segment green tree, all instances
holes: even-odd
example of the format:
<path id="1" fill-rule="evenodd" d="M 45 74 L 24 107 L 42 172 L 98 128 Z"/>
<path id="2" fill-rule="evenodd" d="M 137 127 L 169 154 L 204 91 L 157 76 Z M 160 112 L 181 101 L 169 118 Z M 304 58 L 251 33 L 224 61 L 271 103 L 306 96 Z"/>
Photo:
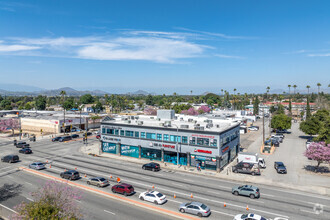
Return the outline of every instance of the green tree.
<path id="1" fill-rule="evenodd" d="M 0 108 L 4 110 L 12 110 L 11 102 L 7 99 L 3 99 L 0 103 Z"/>
<path id="2" fill-rule="evenodd" d="M 83 104 L 91 104 L 95 102 L 94 97 L 90 94 L 86 94 L 80 97 L 80 102 Z"/>
<path id="3" fill-rule="evenodd" d="M 258 94 L 255 98 L 253 105 L 253 114 L 255 115 L 259 114 L 259 106 L 260 102 L 258 98 Z"/>
<path id="4" fill-rule="evenodd" d="M 277 114 L 273 116 L 271 122 L 271 128 L 275 129 L 279 129 L 281 130 L 286 129 L 290 129 L 291 127 L 291 117 L 288 116 L 284 114 Z"/>
<path id="5" fill-rule="evenodd" d="M 35 106 L 37 110 L 45 110 L 46 108 L 46 98 L 47 100 L 46 96 L 39 95 L 35 100 Z"/>
<path id="6" fill-rule="evenodd" d="M 292 106 L 291 97 L 289 100 L 289 112 L 291 116 L 292 113 Z"/>
<path id="7" fill-rule="evenodd" d="M 94 113 L 98 113 L 102 111 L 104 109 L 101 102 L 99 101 L 94 105 L 93 104 L 92 108 L 94 112 Z"/>
<path id="8" fill-rule="evenodd" d="M 289 89 L 289 93 L 290 95 L 290 90 L 291 86 L 289 83 L 288 87 Z"/>
<path id="9" fill-rule="evenodd" d="M 309 100 L 309 96 L 307 96 L 307 100 L 306 113 L 306 120 L 308 120 L 311 116 L 310 104 Z"/>
<path id="10" fill-rule="evenodd" d="M 150 105 L 153 106 L 154 105 L 154 101 L 152 96 L 153 95 L 149 94 L 146 99 L 146 105 Z"/>
<path id="11" fill-rule="evenodd" d="M 311 117 L 311 118 L 307 120 L 300 123 L 299 129 L 305 133 L 309 135 L 314 135 L 318 134 L 318 133 L 320 129 L 320 123 L 315 117 Z"/>

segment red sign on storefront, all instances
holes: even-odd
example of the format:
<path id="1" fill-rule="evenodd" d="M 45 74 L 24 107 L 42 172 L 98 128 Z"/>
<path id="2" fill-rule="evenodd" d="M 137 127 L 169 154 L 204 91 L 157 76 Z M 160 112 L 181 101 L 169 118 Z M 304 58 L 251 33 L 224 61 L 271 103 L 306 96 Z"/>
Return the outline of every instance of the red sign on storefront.
<path id="1" fill-rule="evenodd" d="M 229 146 L 226 147 L 222 149 L 222 153 L 226 152 L 229 148 Z"/>
<path id="2" fill-rule="evenodd" d="M 174 150 L 175 146 L 174 145 L 170 145 L 164 144 L 161 146 L 168 148 L 173 148 Z"/>
<path id="3" fill-rule="evenodd" d="M 199 149 L 198 150 L 194 150 L 194 152 L 204 153 L 211 154 L 212 154 L 212 151 Z"/>

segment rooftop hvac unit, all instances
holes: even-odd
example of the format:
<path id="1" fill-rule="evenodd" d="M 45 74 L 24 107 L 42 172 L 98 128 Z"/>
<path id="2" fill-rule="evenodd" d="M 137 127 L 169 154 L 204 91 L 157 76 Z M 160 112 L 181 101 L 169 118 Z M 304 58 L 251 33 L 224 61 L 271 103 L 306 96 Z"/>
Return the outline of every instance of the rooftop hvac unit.
<path id="1" fill-rule="evenodd" d="M 218 124 L 217 123 L 216 128 L 220 128 L 220 125 Z"/>
<path id="2" fill-rule="evenodd" d="M 201 125 L 199 124 L 194 125 L 197 126 L 197 127 Z"/>
<path id="3" fill-rule="evenodd" d="M 150 119 L 154 119 L 154 117 L 150 117 Z"/>
<path id="4" fill-rule="evenodd" d="M 187 129 L 189 128 L 189 125 L 180 125 L 180 128 Z"/>
<path id="5" fill-rule="evenodd" d="M 164 126 L 166 124 L 162 123 L 159 123 L 160 126 Z"/>
<path id="6" fill-rule="evenodd" d="M 166 126 L 167 125 L 171 125 L 171 121 L 165 121 Z"/>
<path id="7" fill-rule="evenodd" d="M 193 130 L 197 130 L 204 131 L 204 127 L 202 126 L 197 126 L 193 128 L 195 129 Z"/>
<path id="8" fill-rule="evenodd" d="M 190 118 L 189 117 L 188 122 L 193 122 L 193 120 L 194 119 Z"/>
<path id="9" fill-rule="evenodd" d="M 128 120 L 129 125 L 131 122 L 131 120 Z"/>
<path id="10" fill-rule="evenodd" d="M 156 119 L 159 121 L 161 121 L 161 119 L 159 118 Z"/>
<path id="11" fill-rule="evenodd" d="M 181 121 L 185 120 L 181 117 L 180 120 Z"/>
<path id="12" fill-rule="evenodd" d="M 139 116 L 136 116 L 133 118 L 138 119 L 139 119 Z"/>
<path id="13" fill-rule="evenodd" d="M 176 120 L 179 118 L 176 116 L 173 118 Z"/>
<path id="14" fill-rule="evenodd" d="M 138 125 L 143 125 L 143 121 L 138 121 Z"/>
<path id="15" fill-rule="evenodd" d="M 197 120 L 194 120 L 195 125 L 197 122 Z"/>
<path id="16" fill-rule="evenodd" d="M 131 116 L 130 119 L 134 120 L 134 116 Z"/>

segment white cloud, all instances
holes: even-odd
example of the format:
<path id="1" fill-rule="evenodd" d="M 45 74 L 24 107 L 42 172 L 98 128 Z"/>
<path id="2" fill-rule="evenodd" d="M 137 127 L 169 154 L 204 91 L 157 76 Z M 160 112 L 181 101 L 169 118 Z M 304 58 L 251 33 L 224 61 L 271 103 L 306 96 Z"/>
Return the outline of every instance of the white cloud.
<path id="1" fill-rule="evenodd" d="M 327 54 L 309 54 L 306 56 L 313 57 L 329 57 L 330 55 L 330 53 L 325 53 Z"/>
<path id="2" fill-rule="evenodd" d="M 0 52 L 15 52 L 20 51 L 35 50 L 41 48 L 36 46 L 19 45 L 1 45 L 0 43 Z M 0 42 L 1 44 L 1 40 Z"/>
<path id="3" fill-rule="evenodd" d="M 243 59 L 245 58 L 240 56 L 236 56 L 221 54 L 216 54 L 214 55 L 221 58 L 236 59 Z"/>

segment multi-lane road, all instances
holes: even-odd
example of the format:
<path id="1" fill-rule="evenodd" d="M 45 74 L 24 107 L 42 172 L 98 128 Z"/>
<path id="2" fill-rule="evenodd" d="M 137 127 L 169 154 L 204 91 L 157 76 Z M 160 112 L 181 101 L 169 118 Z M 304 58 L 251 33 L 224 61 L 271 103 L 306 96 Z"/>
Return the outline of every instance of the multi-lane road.
<path id="1" fill-rule="evenodd" d="M 30 155 L 20 155 L 21 162 L 13 164 L 0 163 L 0 183 L 1 191 L 6 192 L 6 196 L 0 197 L 0 204 L 12 209 L 22 201 L 28 202 L 33 200 L 29 193 L 37 190 L 48 179 L 17 168 L 26 167 L 33 161 L 52 162 L 52 166 L 39 172 L 56 177 L 65 169 L 77 169 L 83 177 L 73 182 L 87 186 L 85 177 L 102 176 L 108 178 L 112 175 L 111 185 L 115 185 L 115 178 L 120 177 L 121 181 L 133 185 L 137 193 L 129 198 L 136 201 L 136 205 L 116 199 L 91 191 L 84 190 L 83 198 L 78 202 L 84 211 L 85 219 L 174 219 L 174 215 L 167 215 L 158 211 L 159 207 L 179 214 L 178 207 L 181 203 L 193 200 L 203 202 L 211 208 L 212 213 L 209 219 L 232 219 L 236 214 L 245 213 L 255 213 L 271 219 L 328 219 L 330 212 L 330 197 L 293 190 L 285 189 L 274 186 L 257 185 L 260 189 L 261 199 L 251 199 L 247 197 L 231 195 L 231 188 L 235 185 L 245 184 L 241 182 L 236 182 L 182 172 L 168 170 L 164 168 L 159 172 L 146 171 L 141 169 L 141 165 L 125 161 L 99 157 L 93 157 L 80 153 L 79 148 L 84 145 L 81 140 L 64 143 L 53 142 L 45 139 L 30 144 L 34 153 Z M 166 195 L 168 202 L 160 206 L 138 200 L 138 195 L 148 189 L 152 191 L 152 187 Z M 1 156 L 11 153 L 17 153 L 18 149 L 14 147 L 12 142 L 0 140 Z M 109 186 L 99 190 L 108 193 L 112 193 Z M 152 205 L 147 208 L 140 205 L 142 203 Z M 92 138 L 89 143 L 98 141 Z M 183 214 L 189 218 L 194 216 Z"/>

